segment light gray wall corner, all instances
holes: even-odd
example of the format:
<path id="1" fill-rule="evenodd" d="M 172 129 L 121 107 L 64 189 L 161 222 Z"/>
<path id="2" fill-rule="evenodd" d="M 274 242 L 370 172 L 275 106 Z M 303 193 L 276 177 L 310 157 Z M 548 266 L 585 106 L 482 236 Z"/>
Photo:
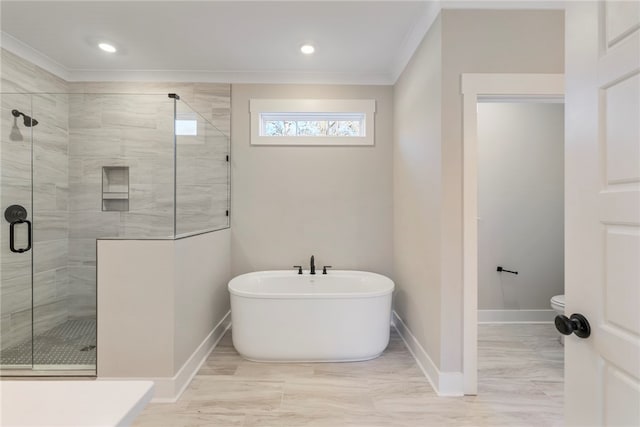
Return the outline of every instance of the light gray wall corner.
<path id="1" fill-rule="evenodd" d="M 460 372 L 462 368 L 462 259 L 462 101 L 460 83 L 462 73 L 562 73 L 564 65 L 564 13 L 560 10 L 443 10 L 394 86 L 394 272 L 399 289 L 394 307 L 437 367 L 444 372 Z"/>

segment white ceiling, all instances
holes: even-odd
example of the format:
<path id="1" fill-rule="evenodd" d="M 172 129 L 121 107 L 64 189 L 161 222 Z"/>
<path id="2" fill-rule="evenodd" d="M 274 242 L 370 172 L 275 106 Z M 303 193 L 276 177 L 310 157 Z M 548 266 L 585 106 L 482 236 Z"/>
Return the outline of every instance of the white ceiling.
<path id="1" fill-rule="evenodd" d="M 91 80 L 156 79 L 244 82 L 290 82 L 390 84 L 394 82 L 435 16 L 434 2 L 426 1 L 113 1 L 5 1 L 1 3 L 2 46 L 70 80 Z M 96 48 L 98 41 L 107 41 L 117 46 L 119 52 L 109 55 Z M 311 56 L 301 54 L 298 47 L 305 42 L 313 42 L 317 52 Z"/>

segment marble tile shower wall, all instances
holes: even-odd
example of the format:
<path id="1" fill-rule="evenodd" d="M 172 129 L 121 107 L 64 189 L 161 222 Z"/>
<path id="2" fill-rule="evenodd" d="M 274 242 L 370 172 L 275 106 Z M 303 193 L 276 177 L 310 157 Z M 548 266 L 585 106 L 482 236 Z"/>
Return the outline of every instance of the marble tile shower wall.
<path id="1" fill-rule="evenodd" d="M 70 232 L 69 237 L 69 317 L 75 319 L 95 316 L 96 239 L 103 237 L 167 237 L 173 233 L 173 101 L 165 96 L 157 95 L 120 95 L 72 94 L 70 98 L 69 135 Z M 102 192 L 103 170 L 104 166 L 127 166 L 129 170 L 129 211 L 102 211 Z"/>
<path id="2" fill-rule="evenodd" d="M 34 313 L 31 307 L 31 260 L 28 255 L 11 253 L 8 248 L 8 225 L 3 217 L 0 229 L 1 258 L 0 305 L 0 347 L 5 348 L 31 338 L 32 314 L 36 334 L 69 319 L 95 317 L 95 239 L 102 236 L 163 237 L 173 234 L 173 103 L 166 94 L 176 92 L 225 135 L 206 129 L 203 145 L 185 143 L 180 147 L 178 201 L 180 232 L 189 232 L 198 227 L 225 226 L 227 219 L 222 208 L 227 202 L 226 167 L 220 147 L 227 143 L 230 130 L 230 85 L 199 83 L 151 83 L 109 82 L 69 83 L 1 48 L 2 71 L 0 92 L 17 94 L 2 96 L 0 124 L 1 184 L 0 196 L 3 208 L 14 203 L 23 204 L 29 211 L 34 223 L 33 278 Z M 102 166 L 130 166 L 130 210 L 126 212 L 103 212 L 101 201 Z M 40 122 L 36 128 L 30 129 L 18 126 L 24 139 L 21 143 L 11 139 L 13 108 L 30 113 Z M 31 203 L 30 130 L 34 130 L 33 159 L 33 207 Z"/>
<path id="3" fill-rule="evenodd" d="M 225 160 L 230 148 L 230 129 L 231 87 L 227 84 L 198 84 L 191 86 L 176 87 L 184 102 L 178 104 L 177 112 L 194 111 L 205 117 L 209 123 L 198 121 L 198 136 L 177 136 L 177 179 L 176 192 L 177 210 L 176 230 L 177 234 L 191 233 L 201 230 L 223 228 L 229 226 L 229 217 L 225 214 L 229 208 L 230 189 L 229 184 L 229 163 Z"/>
<path id="4" fill-rule="evenodd" d="M 20 204 L 27 208 L 34 227 L 32 252 L 12 253 L 9 249 L 9 225 L 2 216 L 0 231 L 0 348 L 7 348 L 30 339 L 33 330 L 38 334 L 67 320 L 68 270 L 68 233 L 69 229 L 68 206 L 68 94 L 68 84 L 64 81 L 2 49 L 0 55 L 2 63 L 1 92 L 16 94 L 3 95 L 0 116 L 1 190 L 0 194 L 2 211 L 11 204 Z M 33 128 L 26 128 L 20 120 L 15 120 L 11 113 L 14 108 L 32 116 L 40 122 Z M 23 92 L 60 93 L 64 95 L 45 94 L 30 96 Z M 21 233 L 19 238 L 23 243 L 26 236 Z M 33 289 L 32 284 L 32 263 L 33 267 Z"/>
<path id="5" fill-rule="evenodd" d="M 69 313 L 71 318 L 92 317 L 95 312 L 95 239 L 101 237 L 161 238 L 173 235 L 173 100 L 167 97 L 167 93 L 177 93 L 199 112 L 221 129 L 230 129 L 230 84 L 182 84 L 106 83 L 71 83 L 69 125 L 70 129 L 69 170 L 70 201 L 69 278 Z M 179 234 L 211 227 L 226 221 L 227 187 L 227 163 L 220 160 L 227 151 L 227 137 L 207 128 L 198 131 L 199 137 L 179 137 L 178 144 L 177 226 Z M 102 166 L 129 166 L 129 210 L 125 212 L 102 212 Z"/>
<path id="6" fill-rule="evenodd" d="M 177 136 L 177 176 L 176 193 L 176 234 L 179 235 L 212 229 L 219 229 L 229 226 L 229 217 L 225 214 L 229 208 L 229 164 L 226 160 L 229 146 L 228 138 L 212 127 L 199 120 L 198 136 Z"/>

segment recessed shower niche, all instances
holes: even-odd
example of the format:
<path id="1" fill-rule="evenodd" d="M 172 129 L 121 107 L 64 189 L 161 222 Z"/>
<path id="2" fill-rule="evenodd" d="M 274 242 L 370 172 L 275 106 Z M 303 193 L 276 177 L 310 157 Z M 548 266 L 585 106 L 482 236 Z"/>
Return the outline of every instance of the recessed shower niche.
<path id="1" fill-rule="evenodd" d="M 102 169 L 102 211 L 129 211 L 129 167 L 125 166 L 104 166 Z"/>
<path id="2" fill-rule="evenodd" d="M 0 191 L 3 211 L 15 203 L 25 208 L 32 223 L 33 247 L 23 253 L 10 252 L 10 224 L 2 217 L 5 226 L 0 227 L 2 267 L 0 271 L 0 324 L 0 376 L 59 375 L 96 375 L 98 351 L 97 326 L 96 243 L 98 239 L 143 240 L 173 240 L 229 227 L 229 189 L 229 138 L 211 120 L 228 130 L 228 109 L 216 110 L 221 116 L 204 117 L 184 101 L 165 94 L 125 94 L 115 85 L 116 93 L 74 93 L 2 94 L 0 121 L 4 133 L 0 149 L 4 155 L 0 159 Z M 197 95 L 197 108 L 205 112 L 228 96 L 229 85 L 197 86 L 208 90 Z M 197 134 L 184 135 L 176 128 L 176 117 L 188 117 L 197 121 Z M 26 248 L 26 224 L 14 226 L 20 235 L 15 247 Z M 3 88 L 6 70 L 17 65 L 13 61 L 3 61 Z M 20 76 L 25 66 L 20 66 L 10 76 Z M 29 117 L 26 124 L 23 115 L 15 116 L 14 110 Z M 41 81 L 54 80 L 42 76 Z"/>

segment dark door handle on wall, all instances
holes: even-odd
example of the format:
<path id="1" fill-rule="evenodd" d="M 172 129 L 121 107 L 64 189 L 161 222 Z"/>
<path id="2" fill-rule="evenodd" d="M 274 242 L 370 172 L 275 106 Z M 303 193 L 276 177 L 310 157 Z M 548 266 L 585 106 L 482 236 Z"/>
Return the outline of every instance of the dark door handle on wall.
<path id="1" fill-rule="evenodd" d="M 32 225 L 30 221 L 26 219 L 28 215 L 27 210 L 21 205 L 14 204 L 7 208 L 4 213 L 5 218 L 10 224 L 10 243 L 9 241 L 10 250 L 15 253 L 23 253 L 29 251 L 32 246 Z M 17 224 L 27 223 L 28 238 L 27 247 L 25 248 L 15 248 L 15 228 Z"/>
<path id="2" fill-rule="evenodd" d="M 31 249 L 32 237 L 32 225 L 30 221 L 25 219 L 18 219 L 10 223 L 10 250 L 15 253 L 23 253 L 28 251 Z M 27 224 L 27 233 L 28 231 L 27 240 L 27 247 L 23 248 L 15 248 L 15 225 L 25 223 Z"/>
<path id="3" fill-rule="evenodd" d="M 569 335 L 573 333 L 580 338 L 588 338 L 591 332 L 589 323 L 583 315 L 577 313 L 571 315 L 569 319 L 563 315 L 556 316 L 555 321 L 556 330 L 565 335 Z"/>

